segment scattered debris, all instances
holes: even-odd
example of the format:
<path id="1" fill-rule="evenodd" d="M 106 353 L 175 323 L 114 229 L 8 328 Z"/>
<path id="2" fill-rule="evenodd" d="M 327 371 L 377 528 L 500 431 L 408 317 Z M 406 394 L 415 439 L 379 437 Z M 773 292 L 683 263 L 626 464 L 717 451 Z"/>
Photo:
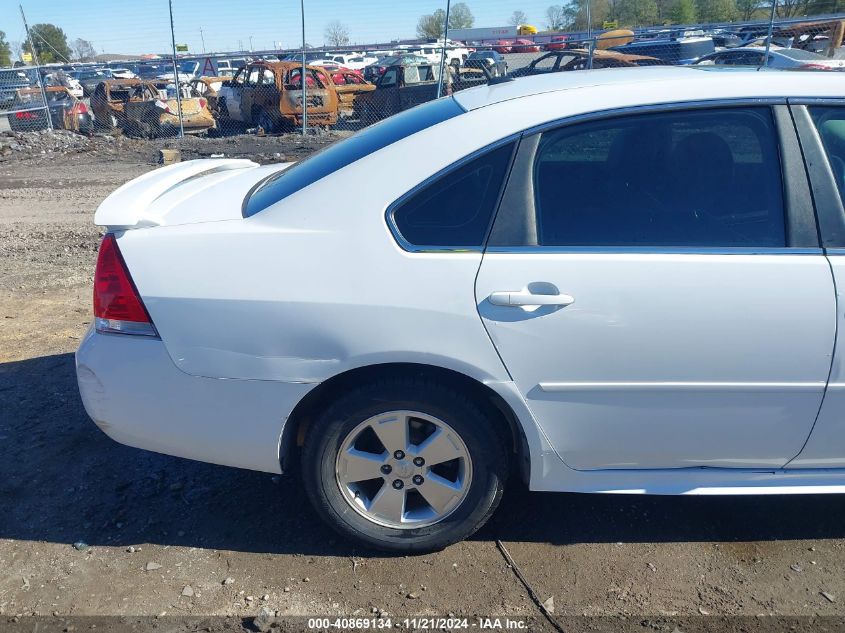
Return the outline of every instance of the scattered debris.
<path id="1" fill-rule="evenodd" d="M 189 585 L 186 585 L 182 590 L 181 595 L 184 597 L 193 597 L 195 593 L 193 588 Z"/>
<path id="2" fill-rule="evenodd" d="M 73 548 L 79 551 L 85 551 L 89 549 L 89 545 L 83 541 L 78 541 L 74 543 L 73 544 Z"/>
<path id="3" fill-rule="evenodd" d="M 234 578 L 230 577 L 226 577 L 222 582 L 223 585 L 229 585 L 234 583 L 235 582 Z"/>
<path id="4" fill-rule="evenodd" d="M 158 563 L 154 562 L 148 562 L 145 567 L 146 572 L 147 571 L 153 571 L 162 568 L 162 565 Z"/>
<path id="5" fill-rule="evenodd" d="M 836 600 L 835 596 L 827 592 L 821 590 L 820 595 L 823 597 L 829 602 L 835 604 Z"/>
<path id="6" fill-rule="evenodd" d="M 275 618 L 275 612 L 266 607 L 262 607 L 259 615 L 254 618 L 253 625 L 255 629 L 263 633 L 269 630 L 273 625 Z"/>
<path id="7" fill-rule="evenodd" d="M 550 614 L 554 614 L 555 611 L 554 598 L 555 597 L 551 596 L 542 603 L 542 607 Z"/>

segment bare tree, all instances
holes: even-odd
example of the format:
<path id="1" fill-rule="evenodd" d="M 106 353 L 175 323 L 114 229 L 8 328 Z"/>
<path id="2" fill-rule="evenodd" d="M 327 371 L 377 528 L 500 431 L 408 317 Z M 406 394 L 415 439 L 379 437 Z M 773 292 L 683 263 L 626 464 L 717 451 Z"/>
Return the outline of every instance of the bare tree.
<path id="1" fill-rule="evenodd" d="M 515 10 L 512 14 L 508 21 L 511 25 L 515 26 L 519 26 L 527 23 L 528 18 L 525 12 L 520 10 Z"/>
<path id="2" fill-rule="evenodd" d="M 560 5 L 553 5 L 548 7 L 545 13 L 547 29 L 555 31 L 562 30 L 566 27 L 570 20 L 570 17 L 569 13 L 565 7 Z"/>
<path id="3" fill-rule="evenodd" d="M 93 61 L 96 54 L 96 50 L 90 41 L 80 38 L 76 38 L 72 45 L 76 60 L 84 62 L 85 61 Z"/>
<path id="4" fill-rule="evenodd" d="M 324 39 L 326 44 L 330 46 L 339 47 L 350 45 L 349 29 L 338 20 L 333 20 L 327 24 L 324 33 Z"/>

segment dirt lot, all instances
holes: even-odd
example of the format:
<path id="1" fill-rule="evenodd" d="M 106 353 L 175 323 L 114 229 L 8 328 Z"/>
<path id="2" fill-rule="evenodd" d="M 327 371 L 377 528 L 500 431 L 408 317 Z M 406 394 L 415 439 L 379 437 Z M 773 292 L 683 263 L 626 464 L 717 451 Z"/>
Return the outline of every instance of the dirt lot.
<path id="1" fill-rule="evenodd" d="M 241 626 L 265 607 L 283 616 L 388 614 L 395 618 L 413 615 L 512 616 L 536 630 L 552 629 L 525 587 L 530 586 L 540 602 L 554 598 L 554 616 L 565 630 L 775 630 L 773 616 L 808 616 L 787 622 L 793 627 L 835 630 L 843 621 L 815 616 L 845 616 L 845 500 L 838 497 L 751 498 L 652 498 L 538 494 L 513 486 L 493 521 L 471 540 L 430 556 L 386 557 L 355 549 L 324 527 L 313 513 L 295 479 L 211 466 L 122 447 L 104 436 L 86 417 L 76 390 L 72 355 L 90 319 L 90 280 L 100 231 L 91 222 L 96 204 L 122 182 L 155 167 L 156 143 L 124 140 L 60 141 L 73 147 L 48 151 L 53 140 L 37 139 L 0 157 L 0 538 L 0 629 L 16 616 L 39 615 L 58 621 L 67 616 L 233 616 L 205 628 Z M 212 154 L 259 155 L 265 161 L 300 157 L 331 140 L 290 138 L 189 140 L 183 148 L 187 157 Z M 499 546 L 506 548 L 517 567 L 510 566 Z"/>

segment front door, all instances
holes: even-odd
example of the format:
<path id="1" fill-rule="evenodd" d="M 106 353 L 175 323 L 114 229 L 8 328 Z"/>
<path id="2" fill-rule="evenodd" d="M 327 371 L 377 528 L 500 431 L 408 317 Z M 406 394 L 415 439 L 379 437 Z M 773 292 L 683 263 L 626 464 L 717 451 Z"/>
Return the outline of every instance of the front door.
<path id="1" fill-rule="evenodd" d="M 771 108 L 760 106 L 653 112 L 571 124 L 523 139 L 520 154 L 531 148 L 528 161 L 517 160 L 477 278 L 476 297 L 484 324 L 511 375 L 556 451 L 570 467 L 578 469 L 639 469 L 687 467 L 776 468 L 800 452 L 818 412 L 830 367 L 835 331 L 835 293 L 828 264 L 815 242 L 814 223 L 810 235 L 792 227 L 789 219 L 793 213 L 812 214 L 812 209 L 794 209 L 785 201 L 777 133 Z"/>

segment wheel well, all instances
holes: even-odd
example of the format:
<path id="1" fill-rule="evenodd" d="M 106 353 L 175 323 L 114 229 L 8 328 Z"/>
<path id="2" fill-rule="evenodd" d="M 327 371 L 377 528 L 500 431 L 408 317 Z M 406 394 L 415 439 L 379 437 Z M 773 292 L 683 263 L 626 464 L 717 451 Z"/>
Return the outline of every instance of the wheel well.
<path id="1" fill-rule="evenodd" d="M 288 418 L 283 431 L 280 449 L 281 466 L 284 472 L 292 472 L 297 469 L 300 450 L 309 427 L 318 414 L 343 393 L 360 386 L 385 378 L 417 378 L 431 380 L 456 388 L 469 395 L 496 426 L 506 444 L 506 449 L 518 457 L 516 461 L 523 479 L 527 480 L 530 457 L 525 437 L 517 417 L 505 400 L 491 388 L 476 380 L 456 371 L 429 365 L 409 363 L 387 363 L 358 368 L 339 374 L 323 382 L 308 393 L 297 405 Z"/>

